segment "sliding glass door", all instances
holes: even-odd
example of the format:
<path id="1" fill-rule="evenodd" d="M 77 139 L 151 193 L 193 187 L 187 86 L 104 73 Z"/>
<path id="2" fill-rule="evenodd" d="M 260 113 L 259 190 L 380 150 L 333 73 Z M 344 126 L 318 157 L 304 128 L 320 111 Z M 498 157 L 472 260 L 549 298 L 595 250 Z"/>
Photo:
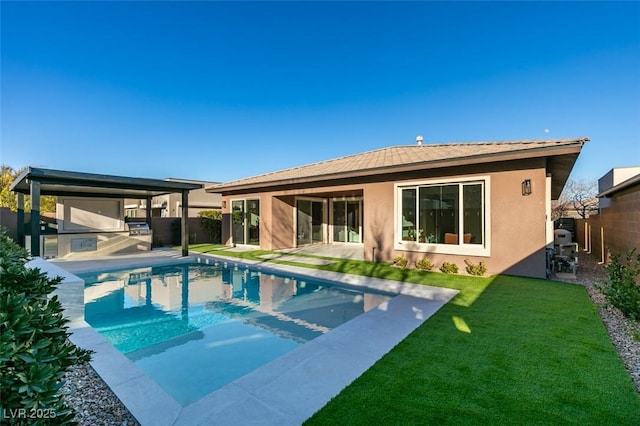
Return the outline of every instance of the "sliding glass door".
<path id="1" fill-rule="evenodd" d="M 296 220 L 297 218 L 297 246 L 319 243 L 325 243 L 324 233 L 326 220 L 325 219 L 325 202 L 305 199 L 298 199 L 296 203 L 297 211 Z"/>
<path id="2" fill-rule="evenodd" d="M 333 242 L 339 242 L 362 243 L 362 200 L 351 200 L 347 201 L 339 200 L 333 200 Z"/>
<path id="3" fill-rule="evenodd" d="M 232 238 L 234 244 L 245 244 L 244 232 L 245 214 L 244 204 L 244 200 L 233 200 L 232 203 Z"/>
<path id="4" fill-rule="evenodd" d="M 260 245 L 260 203 L 259 199 L 251 199 L 249 200 L 233 200 L 231 204 L 232 206 L 232 238 L 234 244 L 241 244 Z"/>

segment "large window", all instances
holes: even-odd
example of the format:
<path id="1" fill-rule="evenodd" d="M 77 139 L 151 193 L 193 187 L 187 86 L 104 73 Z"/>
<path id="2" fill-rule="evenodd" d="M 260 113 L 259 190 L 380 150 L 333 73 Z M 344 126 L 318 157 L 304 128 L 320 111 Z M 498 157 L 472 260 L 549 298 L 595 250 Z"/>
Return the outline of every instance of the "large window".
<path id="1" fill-rule="evenodd" d="M 436 245 L 444 247 L 461 246 L 471 248 L 475 247 L 484 248 L 486 244 L 486 223 L 485 219 L 487 214 L 486 191 L 486 184 L 485 180 L 438 183 L 424 183 L 398 186 L 398 229 L 400 244 L 412 243 L 413 248 L 420 247 L 427 249 Z"/>

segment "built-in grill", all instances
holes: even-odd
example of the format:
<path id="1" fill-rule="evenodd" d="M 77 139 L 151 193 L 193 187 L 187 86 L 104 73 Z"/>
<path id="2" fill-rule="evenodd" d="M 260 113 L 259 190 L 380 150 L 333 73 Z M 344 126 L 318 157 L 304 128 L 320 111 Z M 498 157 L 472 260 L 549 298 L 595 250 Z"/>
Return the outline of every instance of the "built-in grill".
<path id="1" fill-rule="evenodd" d="M 130 236 L 145 235 L 151 235 L 152 232 L 149 226 L 146 222 L 128 222 L 127 225 L 128 225 L 129 233 Z"/>
<path id="2" fill-rule="evenodd" d="M 578 252 L 578 244 L 572 241 L 572 236 L 570 231 L 563 229 L 555 229 L 554 234 L 553 262 L 552 267 L 557 272 L 563 272 L 565 269 L 575 274 L 575 271 L 578 264 L 578 260 L 577 256 Z"/>

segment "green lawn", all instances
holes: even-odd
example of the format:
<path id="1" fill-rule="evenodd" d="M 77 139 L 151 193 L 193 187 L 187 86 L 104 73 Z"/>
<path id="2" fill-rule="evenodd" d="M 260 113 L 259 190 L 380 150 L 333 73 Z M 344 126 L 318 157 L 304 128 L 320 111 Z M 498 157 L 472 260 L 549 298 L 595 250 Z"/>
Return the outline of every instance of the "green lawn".
<path id="1" fill-rule="evenodd" d="M 607 335 L 596 309 L 582 286 L 543 280 L 506 276 L 479 278 L 406 270 L 369 262 L 342 261 L 318 268 L 460 289 L 461 293 L 450 303 L 445 306 L 305 423 L 309 425 L 344 424 L 523 424 L 640 424 L 640 398 Z M 227 255 L 231 253 L 200 245 L 192 246 L 192 250 Z M 257 259 L 255 255 L 263 252 L 232 253 L 238 257 Z"/>

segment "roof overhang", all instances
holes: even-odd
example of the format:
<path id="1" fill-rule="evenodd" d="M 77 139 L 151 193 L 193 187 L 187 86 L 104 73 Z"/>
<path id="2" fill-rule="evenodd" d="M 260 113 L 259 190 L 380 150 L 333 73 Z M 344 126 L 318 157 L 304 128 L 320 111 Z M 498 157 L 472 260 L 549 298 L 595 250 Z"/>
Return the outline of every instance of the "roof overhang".
<path id="1" fill-rule="evenodd" d="M 615 194 L 622 191 L 635 186 L 640 185 L 640 173 L 608 189 L 597 194 L 597 197 L 600 198 L 610 197 Z"/>
<path id="2" fill-rule="evenodd" d="M 29 167 L 10 185 L 10 190 L 17 193 L 30 194 L 32 181 L 40 182 L 40 195 L 89 197 L 104 198 L 121 198 L 144 199 L 161 195 L 199 189 L 203 187 L 203 183 L 192 183 L 181 181 L 175 181 L 96 174 Z"/>

